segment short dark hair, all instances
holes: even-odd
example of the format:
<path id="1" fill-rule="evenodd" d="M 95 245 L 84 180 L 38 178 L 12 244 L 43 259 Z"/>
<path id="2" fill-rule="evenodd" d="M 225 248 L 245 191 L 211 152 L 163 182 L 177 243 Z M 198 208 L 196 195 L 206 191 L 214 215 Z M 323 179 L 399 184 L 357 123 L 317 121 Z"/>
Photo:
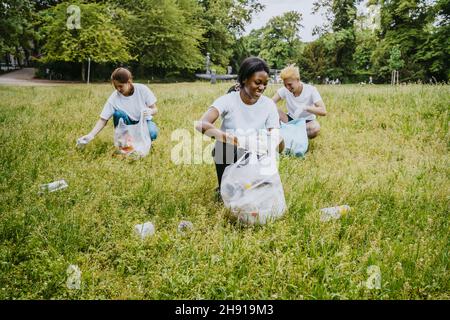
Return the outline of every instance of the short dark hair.
<path id="1" fill-rule="evenodd" d="M 254 73 L 261 71 L 265 71 L 268 75 L 270 72 L 270 70 L 267 64 L 263 59 L 256 57 L 247 57 L 241 64 L 239 70 L 238 77 L 238 81 L 241 87 L 245 86 L 244 85 L 244 81 L 251 77 Z"/>

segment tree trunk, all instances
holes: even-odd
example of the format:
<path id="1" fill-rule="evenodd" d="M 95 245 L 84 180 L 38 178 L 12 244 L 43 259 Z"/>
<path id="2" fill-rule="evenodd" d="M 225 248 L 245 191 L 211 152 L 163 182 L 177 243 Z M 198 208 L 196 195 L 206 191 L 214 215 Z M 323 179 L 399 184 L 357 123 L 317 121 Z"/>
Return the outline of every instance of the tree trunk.
<path id="1" fill-rule="evenodd" d="M 85 66 L 83 61 L 81 64 L 81 71 L 82 81 L 85 82 Z"/>
<path id="2" fill-rule="evenodd" d="M 19 68 L 22 68 L 22 64 L 20 60 L 21 60 L 20 57 L 19 49 L 17 46 L 15 49 L 16 54 L 16 58 L 15 56 L 17 62 L 19 66 Z"/>

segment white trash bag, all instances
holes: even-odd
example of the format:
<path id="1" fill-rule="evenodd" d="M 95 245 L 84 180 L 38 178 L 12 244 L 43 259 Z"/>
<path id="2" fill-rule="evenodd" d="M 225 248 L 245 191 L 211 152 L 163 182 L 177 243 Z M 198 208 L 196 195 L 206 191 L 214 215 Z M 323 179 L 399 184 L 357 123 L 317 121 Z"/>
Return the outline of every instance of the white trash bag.
<path id="1" fill-rule="evenodd" d="M 221 185 L 221 194 L 225 207 L 229 208 L 235 218 L 243 224 L 252 225 L 258 224 L 262 225 L 269 221 L 280 217 L 284 214 L 286 207 L 284 193 L 280 177 L 277 169 L 270 163 L 277 160 L 266 155 L 257 156 L 256 152 L 246 152 L 237 162 L 227 167 L 224 172 Z M 267 170 L 268 166 L 272 170 Z"/>
<path id="2" fill-rule="evenodd" d="M 132 125 L 126 125 L 122 119 L 120 119 L 118 124 L 114 131 L 114 145 L 119 149 L 115 152 L 117 154 L 135 157 L 139 158 L 144 157 L 150 152 L 151 144 L 151 140 L 147 124 L 146 118 L 143 111 L 140 117 L 139 123 Z"/>

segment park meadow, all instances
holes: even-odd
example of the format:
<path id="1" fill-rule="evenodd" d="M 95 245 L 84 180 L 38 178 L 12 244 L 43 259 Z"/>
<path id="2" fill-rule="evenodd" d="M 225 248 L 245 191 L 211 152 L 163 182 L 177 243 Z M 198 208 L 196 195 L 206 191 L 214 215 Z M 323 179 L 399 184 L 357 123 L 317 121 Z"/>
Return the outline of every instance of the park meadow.
<path id="1" fill-rule="evenodd" d="M 73 85 L 38 87 L 0 86 L 1 190 L 0 219 L 0 299 L 365 299 L 450 299 L 449 254 L 449 117 L 450 85 L 318 85 L 329 115 L 319 119 L 322 129 L 320 135 L 312 141 L 305 158 L 280 157 L 279 168 L 288 210 L 281 219 L 260 227 L 243 227 L 230 222 L 222 204 L 216 200 L 214 192 L 217 182 L 214 165 L 210 163 L 173 163 L 171 153 L 177 144 L 172 135 L 175 130 L 185 130 L 194 136 L 194 123 L 215 99 L 226 92 L 231 83 L 194 83 L 149 84 L 158 99 L 159 112 L 154 119 L 161 130 L 147 157 L 135 162 L 114 157 L 112 121 L 83 151 L 75 147 L 76 139 L 90 131 L 113 88 L 110 84 Z M 320 208 L 347 204 L 353 209 L 340 220 L 320 222 Z M 71 290 L 66 285 L 67 269 L 72 263 L 82 271 L 80 290 Z M 65 190 L 39 195 L 39 185 L 65 178 L 69 186 Z M 155 226 L 155 234 L 143 240 L 134 234 L 133 227 L 150 220 Z M 376 288 L 369 286 L 372 265 L 378 268 L 382 283 Z M 181 220 L 192 221 L 194 229 L 181 235 L 176 229 Z M 271 84 L 264 94 L 271 97 L 279 86 Z M 202 141 L 206 149 L 210 141 Z"/>

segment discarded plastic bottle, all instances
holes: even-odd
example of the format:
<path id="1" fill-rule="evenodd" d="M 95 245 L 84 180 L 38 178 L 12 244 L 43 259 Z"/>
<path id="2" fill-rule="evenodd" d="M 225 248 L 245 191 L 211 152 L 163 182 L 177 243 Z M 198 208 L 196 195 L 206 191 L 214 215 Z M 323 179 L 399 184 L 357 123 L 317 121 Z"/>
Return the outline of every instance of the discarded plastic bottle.
<path id="1" fill-rule="evenodd" d="M 192 222 L 188 221 L 181 221 L 178 226 L 178 231 L 179 233 L 184 234 L 188 232 L 193 230 L 193 226 Z"/>
<path id="2" fill-rule="evenodd" d="M 52 192 L 64 189 L 68 187 L 68 186 L 67 182 L 63 179 L 64 180 L 60 180 L 45 184 L 40 185 L 41 193 L 46 192 Z"/>
<path id="3" fill-rule="evenodd" d="M 66 285 L 68 289 L 80 289 L 81 281 L 81 272 L 78 266 L 76 265 L 69 265 L 69 266 L 66 271 L 68 277 L 67 280 Z"/>
<path id="4" fill-rule="evenodd" d="M 148 236 L 154 235 L 155 231 L 154 225 L 150 222 L 146 222 L 143 224 L 139 224 L 135 225 L 134 229 L 135 231 L 141 238 L 142 239 L 146 238 Z"/>
<path id="5" fill-rule="evenodd" d="M 351 210 L 350 206 L 346 205 L 342 205 L 340 206 L 325 208 L 321 209 L 322 214 L 319 221 L 326 222 L 334 219 L 335 220 L 339 219 L 342 215 L 346 214 L 347 212 Z"/>

